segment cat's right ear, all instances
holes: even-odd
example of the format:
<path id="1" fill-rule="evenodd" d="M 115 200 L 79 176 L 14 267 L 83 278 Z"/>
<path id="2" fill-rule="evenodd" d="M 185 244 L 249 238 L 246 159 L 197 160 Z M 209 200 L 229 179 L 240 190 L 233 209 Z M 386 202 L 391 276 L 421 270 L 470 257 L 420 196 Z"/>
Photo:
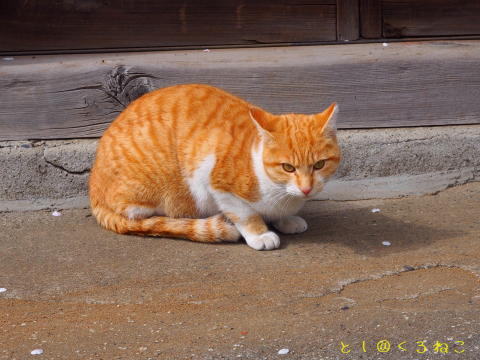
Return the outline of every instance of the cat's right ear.
<path id="1" fill-rule="evenodd" d="M 338 107 L 336 103 L 332 103 L 326 110 L 316 116 L 318 122 L 322 132 L 335 135 L 337 126 L 336 125 L 337 119 Z"/>
<path id="2" fill-rule="evenodd" d="M 259 108 L 255 107 L 251 107 L 249 110 L 250 117 L 260 133 L 261 133 L 273 138 L 272 133 L 274 131 L 273 122 L 271 118 L 270 114 Z"/>

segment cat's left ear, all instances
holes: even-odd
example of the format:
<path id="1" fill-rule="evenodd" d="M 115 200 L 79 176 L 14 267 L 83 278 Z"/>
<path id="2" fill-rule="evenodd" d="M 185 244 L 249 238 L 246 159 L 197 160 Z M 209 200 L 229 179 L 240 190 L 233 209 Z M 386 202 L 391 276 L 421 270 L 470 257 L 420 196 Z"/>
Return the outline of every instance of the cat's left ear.
<path id="1" fill-rule="evenodd" d="M 327 132 L 331 132 L 335 133 L 336 131 L 336 124 L 338 109 L 338 107 L 336 103 L 332 103 L 328 108 L 321 113 L 317 115 L 316 116 L 317 121 L 319 121 L 319 126 L 320 126 L 323 133 Z"/>

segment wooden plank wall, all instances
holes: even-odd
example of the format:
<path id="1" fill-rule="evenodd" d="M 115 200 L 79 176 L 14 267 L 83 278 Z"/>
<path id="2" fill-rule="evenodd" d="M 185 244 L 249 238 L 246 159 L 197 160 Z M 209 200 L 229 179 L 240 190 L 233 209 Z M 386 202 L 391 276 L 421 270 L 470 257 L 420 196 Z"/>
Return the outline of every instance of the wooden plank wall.
<path id="1" fill-rule="evenodd" d="M 190 46 L 205 47 L 217 45 L 240 45 L 327 41 L 336 41 L 336 0 L 233 0 L 209 1 L 185 0 L 181 1 L 159 0 L 124 0 L 116 2 L 101 0 L 75 1 L 57 0 L 31 0 L 27 1 L 3 0 L 0 3 L 0 52 L 67 51 L 76 50 L 153 48 L 158 47 Z"/>
<path id="2" fill-rule="evenodd" d="M 480 1 L 476 0 L 266 0 L 237 0 L 207 1 L 185 0 L 181 2 L 162 0 L 123 0 L 114 3 L 106 0 L 73 1 L 69 0 L 1 0 L 0 5 L 0 54 L 24 54 L 89 52 L 189 48 L 252 46 L 279 44 L 289 45 L 296 44 L 353 41 L 368 39 L 373 40 L 459 36 L 480 36 Z"/>
<path id="3" fill-rule="evenodd" d="M 446 36 L 471 36 L 480 35 L 480 1 L 475 0 L 246 0 L 201 1 L 187 0 L 180 2 L 161 0 L 125 0 L 114 2 L 103 0 L 74 1 L 69 0 L 1 0 L 0 5 L 0 53 L 18 53 L 81 52 L 170 48 L 174 47 L 251 46 L 266 44 L 300 44 L 304 43 L 353 41 L 363 39 L 402 38 Z"/>
<path id="4" fill-rule="evenodd" d="M 382 37 L 382 29 L 383 25 L 382 20 L 382 7 L 381 0 L 360 0 L 360 34 L 362 38 L 369 39 L 378 39 Z"/>
<path id="5" fill-rule="evenodd" d="M 360 34 L 359 31 L 359 25 L 360 21 L 359 14 L 359 0 L 337 0 L 337 40 L 344 41 L 350 41 L 359 39 Z"/>
<path id="6" fill-rule="evenodd" d="M 386 47 L 381 44 L 358 44 L 346 46 L 331 45 L 321 46 L 195 51 L 49 56 L 35 57 L 25 56 L 2 62 L 0 70 L 0 140 L 72 138 L 97 137 L 129 102 L 144 93 L 156 88 L 182 83 L 203 83 L 218 86 L 274 113 L 294 112 L 305 113 L 319 112 L 335 100 L 340 106 L 339 128 L 367 128 L 480 123 L 480 41 L 439 42 L 393 43 Z"/>
<path id="7" fill-rule="evenodd" d="M 480 1 L 476 0 L 360 0 L 361 36 L 367 39 L 424 37 L 472 36 L 480 35 Z"/>
<path id="8" fill-rule="evenodd" d="M 480 35 L 480 1 L 474 0 L 382 0 L 383 36 L 387 38 L 418 37 L 441 36 Z"/>

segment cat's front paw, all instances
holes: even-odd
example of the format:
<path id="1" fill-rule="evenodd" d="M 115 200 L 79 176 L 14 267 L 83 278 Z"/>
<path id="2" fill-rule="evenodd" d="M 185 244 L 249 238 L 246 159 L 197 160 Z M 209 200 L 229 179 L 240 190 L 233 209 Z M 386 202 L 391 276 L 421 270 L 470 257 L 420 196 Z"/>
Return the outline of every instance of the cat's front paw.
<path id="1" fill-rule="evenodd" d="M 251 235 L 245 238 L 246 241 L 249 246 L 256 250 L 272 250 L 278 248 L 280 245 L 280 239 L 278 235 L 273 232 L 269 231 L 259 235 Z"/>
<path id="2" fill-rule="evenodd" d="M 289 216 L 276 221 L 272 225 L 279 231 L 285 234 L 293 234 L 305 232 L 307 230 L 308 226 L 305 220 L 298 216 Z"/>

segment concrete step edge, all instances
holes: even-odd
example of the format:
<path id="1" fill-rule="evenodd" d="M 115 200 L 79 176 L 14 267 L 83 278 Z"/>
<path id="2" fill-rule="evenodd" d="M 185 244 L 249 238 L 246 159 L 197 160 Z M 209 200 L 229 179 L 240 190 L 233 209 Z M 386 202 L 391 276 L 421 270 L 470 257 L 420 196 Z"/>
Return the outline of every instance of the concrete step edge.
<path id="1" fill-rule="evenodd" d="M 343 152 L 342 164 L 335 178 L 330 181 L 318 198 L 334 200 L 352 200 L 372 198 L 386 198 L 435 193 L 451 186 L 480 180 L 480 125 L 352 130 L 339 130 L 338 136 Z M 87 206 L 87 182 L 91 166 L 94 161 L 97 139 L 77 140 L 29 141 L 18 141 L 0 142 L 0 211 L 31 210 Z"/>

